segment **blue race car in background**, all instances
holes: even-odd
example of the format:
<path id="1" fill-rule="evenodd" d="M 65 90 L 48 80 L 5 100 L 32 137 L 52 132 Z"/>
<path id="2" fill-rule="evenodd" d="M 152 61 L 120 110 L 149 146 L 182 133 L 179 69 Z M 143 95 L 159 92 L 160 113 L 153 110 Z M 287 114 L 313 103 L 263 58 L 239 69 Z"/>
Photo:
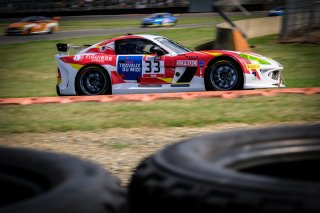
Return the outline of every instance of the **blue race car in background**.
<path id="1" fill-rule="evenodd" d="M 281 6 L 277 7 L 269 11 L 268 16 L 281 16 L 285 15 L 285 8 L 284 6 Z"/>
<path id="2" fill-rule="evenodd" d="M 160 26 L 172 26 L 176 24 L 177 22 L 177 17 L 173 15 L 170 13 L 155 13 L 143 19 L 141 26 L 143 27 Z"/>

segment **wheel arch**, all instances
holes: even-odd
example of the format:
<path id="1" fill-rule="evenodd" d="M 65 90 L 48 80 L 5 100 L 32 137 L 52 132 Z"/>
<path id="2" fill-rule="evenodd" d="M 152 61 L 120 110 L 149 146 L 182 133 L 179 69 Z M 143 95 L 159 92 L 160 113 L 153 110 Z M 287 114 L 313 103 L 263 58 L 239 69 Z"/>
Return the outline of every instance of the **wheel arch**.
<path id="1" fill-rule="evenodd" d="M 109 89 L 110 94 L 112 94 L 112 79 L 110 74 L 108 70 L 106 70 L 108 69 L 102 66 L 103 65 L 92 63 L 88 63 L 90 64 L 87 64 L 80 68 L 77 73 L 75 77 L 74 85 L 75 89 L 75 90 L 78 96 L 79 92 L 77 86 L 77 82 L 80 75 L 81 71 L 87 68 L 92 66 L 100 68 L 104 70 L 107 75 L 107 77 L 108 77 L 110 81 L 110 85 L 108 89 Z"/>
<path id="2" fill-rule="evenodd" d="M 244 71 L 242 67 L 242 62 L 241 64 L 240 60 L 233 56 L 227 55 L 223 55 L 216 57 L 210 60 L 207 65 L 204 72 L 204 83 L 207 90 L 206 81 L 206 79 L 205 81 L 207 71 L 213 64 L 220 60 L 230 60 L 236 63 L 236 64 L 240 70 L 242 74 L 242 79 L 243 83 L 242 87 L 244 85 L 245 75 Z"/>

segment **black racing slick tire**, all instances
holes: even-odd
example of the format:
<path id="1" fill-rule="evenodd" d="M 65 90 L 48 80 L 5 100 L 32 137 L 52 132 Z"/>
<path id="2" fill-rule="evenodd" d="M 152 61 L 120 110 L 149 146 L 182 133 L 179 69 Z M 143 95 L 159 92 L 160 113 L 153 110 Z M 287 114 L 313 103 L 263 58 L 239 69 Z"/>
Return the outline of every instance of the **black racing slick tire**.
<path id="1" fill-rule="evenodd" d="M 100 95 L 111 94 L 111 82 L 110 77 L 107 71 L 101 67 L 92 65 L 93 66 L 87 66 L 80 70 L 78 75 L 77 75 L 75 83 L 76 91 L 78 95 Z"/>
<path id="2" fill-rule="evenodd" d="M 0 147 L 0 213 L 123 213 L 127 212 L 126 190 L 120 184 L 119 180 L 106 171 L 101 167 L 91 162 L 76 158 L 68 155 L 34 150 L 22 148 L 16 148 Z"/>
<path id="3" fill-rule="evenodd" d="M 301 125 L 297 126 L 282 126 L 229 132 L 217 134 L 209 134 L 171 145 L 143 160 L 137 168 L 130 181 L 129 188 L 129 207 L 131 213 L 145 213 L 150 212 L 154 213 L 173 212 L 193 213 L 232 212 L 259 213 L 257 212 L 272 213 L 284 212 L 297 213 L 305 212 L 312 213 L 320 212 L 320 175 L 318 171 L 320 163 L 320 125 Z"/>
<path id="4" fill-rule="evenodd" d="M 216 90 L 224 91 L 227 90 L 238 90 L 243 89 L 244 79 L 242 70 L 239 64 L 234 60 L 230 58 L 219 58 L 221 59 L 217 59 L 211 63 L 210 63 L 205 72 L 204 80 L 205 82 L 205 87 L 207 91 Z"/>

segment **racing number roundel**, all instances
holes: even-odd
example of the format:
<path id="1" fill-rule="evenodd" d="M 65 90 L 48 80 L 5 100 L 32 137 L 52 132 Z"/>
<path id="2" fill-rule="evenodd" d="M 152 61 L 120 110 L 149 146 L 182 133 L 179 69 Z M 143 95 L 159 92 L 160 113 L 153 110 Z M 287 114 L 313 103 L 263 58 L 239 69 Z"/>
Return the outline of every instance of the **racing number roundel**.
<path id="1" fill-rule="evenodd" d="M 143 62 L 143 70 L 142 68 L 143 75 L 146 74 L 164 74 L 164 62 L 162 61 L 157 61 L 147 60 Z"/>
<path id="2" fill-rule="evenodd" d="M 154 57 L 147 57 L 143 60 L 142 67 L 142 76 L 145 77 L 155 77 L 164 76 L 164 61 L 158 60 Z"/>

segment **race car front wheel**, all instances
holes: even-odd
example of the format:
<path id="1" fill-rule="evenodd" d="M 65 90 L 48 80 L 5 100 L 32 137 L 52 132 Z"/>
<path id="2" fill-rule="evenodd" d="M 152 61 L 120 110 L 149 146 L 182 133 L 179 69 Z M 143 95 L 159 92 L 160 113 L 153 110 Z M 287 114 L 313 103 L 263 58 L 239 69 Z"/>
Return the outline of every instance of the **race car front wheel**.
<path id="1" fill-rule="evenodd" d="M 216 134 L 211 134 L 202 136 L 171 145 L 143 160 L 137 168 L 132 177 L 129 187 L 129 205 L 132 213 L 155 213 L 174 212 L 193 213 L 197 212 L 206 213 L 218 212 L 273 213 L 297 213 L 306 212 L 311 213 L 320 212 L 320 176 L 318 170 L 320 162 L 320 125 L 301 125 L 296 126 L 284 126 L 234 131 Z"/>
<path id="2" fill-rule="evenodd" d="M 205 76 L 205 85 L 207 90 L 233 90 L 242 89 L 243 87 L 243 75 L 240 67 L 234 60 L 230 59 L 220 59 L 210 65 L 209 66 L 206 71 Z"/>
<path id="3" fill-rule="evenodd" d="M 80 70 L 78 75 L 76 79 L 76 86 L 77 94 L 80 95 L 96 95 L 111 94 L 111 83 L 110 78 L 106 70 L 101 67 L 97 66 L 88 66 L 81 70 Z"/>

